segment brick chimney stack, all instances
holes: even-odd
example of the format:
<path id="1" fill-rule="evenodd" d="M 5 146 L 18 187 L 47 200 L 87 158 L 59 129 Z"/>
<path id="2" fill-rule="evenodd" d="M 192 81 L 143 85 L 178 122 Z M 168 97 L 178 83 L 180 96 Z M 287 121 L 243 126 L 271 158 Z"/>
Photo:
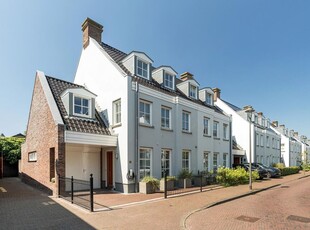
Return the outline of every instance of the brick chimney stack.
<path id="1" fill-rule="evenodd" d="M 212 89 L 214 93 L 214 102 L 215 100 L 216 102 L 218 97 L 220 100 L 220 96 L 221 90 L 218 88 L 214 88 Z"/>
<path id="2" fill-rule="evenodd" d="M 83 37 L 83 48 L 85 49 L 89 44 L 89 37 L 91 37 L 96 40 L 99 44 L 101 43 L 103 28 L 103 26 L 89 18 L 86 18 L 82 25 Z"/>
<path id="3" fill-rule="evenodd" d="M 272 124 L 274 127 L 278 127 L 278 121 L 273 121 Z"/>
<path id="4" fill-rule="evenodd" d="M 192 74 L 189 72 L 185 72 L 181 74 L 180 77 L 181 80 L 184 81 L 191 79 L 193 79 L 193 74 Z"/>

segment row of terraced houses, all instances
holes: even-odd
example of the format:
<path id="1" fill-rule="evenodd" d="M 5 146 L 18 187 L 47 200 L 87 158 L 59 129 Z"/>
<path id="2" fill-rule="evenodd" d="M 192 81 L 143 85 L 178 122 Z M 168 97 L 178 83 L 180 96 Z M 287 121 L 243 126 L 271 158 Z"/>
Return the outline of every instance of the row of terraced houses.
<path id="1" fill-rule="evenodd" d="M 73 84 L 44 74 L 37 70 L 28 122 L 26 140 L 22 147 L 22 155 L 21 170 L 24 180 L 42 185 L 56 194 L 58 183 L 53 181 L 59 176 L 88 180 L 90 174 L 94 174 L 94 188 L 111 188 L 126 193 L 138 192 L 138 181 L 145 176 L 150 175 L 160 179 L 167 170 L 169 175 L 177 175 L 183 168 L 195 173 L 214 170 L 221 166 L 228 167 L 249 161 L 250 155 L 253 162 L 259 162 L 267 165 L 282 162 L 287 166 L 300 165 L 304 152 L 309 153 L 309 142 L 307 138 L 275 122 L 271 122 L 261 112 L 257 112 L 250 106 L 239 107 L 221 97 L 221 90 L 200 85 L 192 73 L 187 72 L 180 74 L 169 65 L 153 66 L 153 60 L 148 54 L 138 51 L 125 53 L 101 41 L 104 27 L 88 17 L 82 25 L 83 37 L 83 48 Z"/>

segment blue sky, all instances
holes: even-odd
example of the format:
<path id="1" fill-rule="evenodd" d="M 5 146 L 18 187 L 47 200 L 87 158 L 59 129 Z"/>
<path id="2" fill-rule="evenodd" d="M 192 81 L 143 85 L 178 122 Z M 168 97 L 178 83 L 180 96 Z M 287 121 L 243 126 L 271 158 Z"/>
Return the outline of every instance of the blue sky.
<path id="1" fill-rule="evenodd" d="M 1 68 L 0 81 L 1 112 L 0 117 L 0 132 L 7 136 L 26 131 L 26 129 L 36 69 L 52 76 L 73 82 L 82 48 L 82 38 L 81 25 L 87 16 L 104 25 L 103 41 L 125 52 L 134 50 L 143 51 L 155 61 L 154 66 L 170 65 L 180 74 L 186 71 L 193 73 L 200 86 L 218 87 L 222 90 L 221 97 L 226 100 L 240 107 L 250 104 L 257 111 L 263 112 L 265 116 L 280 123 L 310 138 L 310 114 L 309 101 L 310 77 L 310 0 L 220 0 L 172 1 L 162 0 L 150 1 L 144 0 L 78 1 L 2 0 L 0 4 L 0 20 L 1 24 L 0 43 L 0 64 Z"/>

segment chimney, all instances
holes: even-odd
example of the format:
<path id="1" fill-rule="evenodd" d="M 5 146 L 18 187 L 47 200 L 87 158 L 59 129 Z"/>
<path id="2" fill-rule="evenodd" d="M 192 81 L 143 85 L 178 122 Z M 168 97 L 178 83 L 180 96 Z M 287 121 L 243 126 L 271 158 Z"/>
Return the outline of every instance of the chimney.
<path id="1" fill-rule="evenodd" d="M 272 121 L 272 125 L 275 127 L 278 127 L 278 121 Z"/>
<path id="2" fill-rule="evenodd" d="M 181 74 L 180 77 L 181 80 L 184 81 L 191 79 L 193 79 L 193 74 L 192 74 L 188 72 L 185 72 Z"/>
<path id="3" fill-rule="evenodd" d="M 82 25 L 83 37 L 83 48 L 85 49 L 89 44 L 89 37 L 91 37 L 96 40 L 100 45 L 101 41 L 103 29 L 103 26 L 101 25 L 89 18 L 86 18 Z"/>
<path id="4" fill-rule="evenodd" d="M 259 117 L 262 117 L 263 116 L 263 112 L 259 112 L 257 113 Z"/>
<path id="5" fill-rule="evenodd" d="M 214 93 L 214 102 L 215 100 L 216 102 L 218 97 L 220 100 L 220 96 L 221 90 L 218 88 L 214 88 L 212 89 Z"/>
<path id="6" fill-rule="evenodd" d="M 294 137 L 298 137 L 298 132 L 294 132 Z"/>

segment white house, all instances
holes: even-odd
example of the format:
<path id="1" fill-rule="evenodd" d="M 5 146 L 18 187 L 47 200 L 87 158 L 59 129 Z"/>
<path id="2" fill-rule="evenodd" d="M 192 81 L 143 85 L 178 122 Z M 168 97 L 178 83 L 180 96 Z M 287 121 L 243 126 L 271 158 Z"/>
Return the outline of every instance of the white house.
<path id="1" fill-rule="evenodd" d="M 308 143 L 307 142 L 307 137 L 303 135 L 298 135 L 298 132 L 294 132 L 294 137 L 301 145 L 301 160 L 302 162 L 300 163 L 308 163 L 310 159 L 309 156 L 310 158 L 310 147 Z"/>
<path id="2" fill-rule="evenodd" d="M 270 128 L 270 123 L 269 119 L 265 118 L 262 112 L 255 112 L 251 106 L 246 106 L 242 109 L 220 98 L 220 89 L 216 88 L 214 89 L 215 95 L 214 100 L 216 105 L 227 114 L 231 115 L 232 119 L 232 138 L 234 143 L 233 146 L 232 156 L 234 165 L 250 161 L 250 152 L 252 162 L 262 163 L 268 165 L 280 162 L 280 136 Z"/>
<path id="3" fill-rule="evenodd" d="M 280 135 L 281 135 L 281 161 L 286 167 L 293 166 L 299 166 L 301 162 L 302 145 L 300 141 L 297 140 L 294 136 L 294 130 L 290 130 L 290 131 L 284 126 L 286 125 L 278 125 L 278 121 L 274 121 L 272 124 L 271 128 Z"/>
<path id="4" fill-rule="evenodd" d="M 107 170 L 113 174 L 111 182 L 116 190 L 128 193 L 138 191 L 138 181 L 145 176 L 149 175 L 159 178 L 163 177 L 163 172 L 167 170 L 170 175 L 177 175 L 181 169 L 188 169 L 195 174 L 203 170 L 211 170 L 220 166 L 231 166 L 231 136 L 230 129 L 231 123 L 230 118 L 214 105 L 212 88 L 201 88 L 191 73 L 186 72 L 178 78 L 177 72 L 170 66 L 153 67 L 153 60 L 143 52 L 133 51 L 127 54 L 100 41 L 104 27 L 88 18 L 82 24 L 83 38 L 83 47 L 74 82 L 83 85 L 96 94 L 97 110 L 101 111 L 101 115 L 113 135 L 118 135 L 118 142 L 117 147 L 113 154 L 112 162 L 107 163 L 107 157 L 103 156 L 102 161 L 104 166 L 102 170 L 103 176 Z"/>

